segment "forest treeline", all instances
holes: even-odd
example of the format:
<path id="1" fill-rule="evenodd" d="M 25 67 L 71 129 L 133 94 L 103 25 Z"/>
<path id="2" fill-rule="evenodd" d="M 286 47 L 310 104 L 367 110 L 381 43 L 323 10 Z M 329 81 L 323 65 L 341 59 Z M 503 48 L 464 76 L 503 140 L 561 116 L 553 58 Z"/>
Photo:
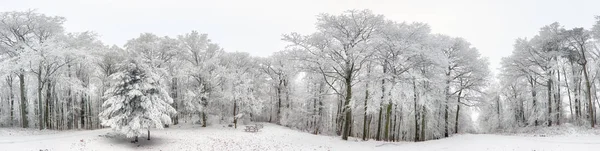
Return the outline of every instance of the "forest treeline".
<path id="1" fill-rule="evenodd" d="M 530 38 L 520 38 L 515 41 L 514 48 L 511 55 L 502 59 L 501 64 L 501 72 L 498 76 L 498 81 L 491 86 L 487 94 L 488 104 L 482 107 L 483 114 L 481 122 L 488 131 L 499 131 L 512 132 L 520 127 L 537 126 L 551 126 L 566 123 L 588 127 L 595 127 L 598 119 L 598 88 L 600 80 L 599 73 L 600 41 L 600 17 L 596 17 L 596 22 L 590 30 L 580 27 L 567 29 L 556 22 L 541 28 L 538 34 Z"/>
<path id="2" fill-rule="evenodd" d="M 424 23 L 397 22 L 367 10 L 349 10 L 339 14 L 321 14 L 317 16 L 316 32 L 307 34 L 293 33 L 283 34 L 282 38 L 289 46 L 267 57 L 256 57 L 244 52 L 227 52 L 205 34 L 195 31 L 171 37 L 144 33 L 127 41 L 124 46 L 111 46 L 103 44 L 96 33 L 90 31 L 73 33 L 64 30 L 65 17 L 50 16 L 34 11 L 0 12 L 0 74 L 3 78 L 0 88 L 0 126 L 59 130 L 103 128 L 100 114 L 106 107 L 107 95 L 114 96 L 111 86 L 118 85 L 112 78 L 133 60 L 142 64 L 144 72 L 151 72 L 156 85 L 167 91 L 177 114 L 171 114 L 171 123 L 193 122 L 204 127 L 214 124 L 246 124 L 252 122 L 271 122 L 314 134 L 337 135 L 346 140 L 350 137 L 388 141 L 421 141 L 447 137 L 455 133 L 475 132 L 481 129 L 494 131 L 527 126 L 549 126 L 566 122 L 589 123 L 594 126 L 596 94 L 596 86 L 597 61 L 596 33 L 579 28 L 567 31 L 556 23 L 543 28 L 540 34 L 531 39 L 518 39 L 512 56 L 503 59 L 499 81 L 493 80 L 487 60 L 463 38 L 431 33 L 430 27 Z M 481 111 L 479 121 L 472 121 L 472 111 Z M 600 31 L 598 24 L 593 31 Z"/>

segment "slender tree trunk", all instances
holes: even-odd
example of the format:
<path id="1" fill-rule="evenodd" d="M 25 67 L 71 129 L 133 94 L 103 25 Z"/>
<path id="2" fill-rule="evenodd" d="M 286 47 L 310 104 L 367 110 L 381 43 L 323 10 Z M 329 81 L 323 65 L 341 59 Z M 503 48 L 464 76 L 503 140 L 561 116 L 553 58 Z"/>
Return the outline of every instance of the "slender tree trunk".
<path id="1" fill-rule="evenodd" d="M 535 87 L 535 83 L 533 77 L 530 77 L 531 92 L 532 98 L 532 105 L 534 117 L 533 115 L 534 119 L 535 117 L 534 122 L 534 126 L 538 126 L 538 120 L 536 116 L 537 112 L 537 105 L 536 107 L 537 101 L 537 97 Z"/>
<path id="2" fill-rule="evenodd" d="M 524 126 L 527 120 L 526 121 L 525 114 L 525 106 L 524 101 L 520 100 L 519 99 L 520 107 L 520 115 L 519 119 L 520 119 L 522 125 L 520 126 Z"/>
<path id="3" fill-rule="evenodd" d="M 61 123 L 60 124 L 62 116 L 62 115 L 59 114 L 63 106 L 62 107 L 61 102 L 58 101 L 58 96 L 56 88 L 57 83 L 55 81 L 54 84 L 52 86 L 52 93 L 54 94 L 52 100 L 54 104 L 53 106 L 54 124 L 53 128 L 55 129 L 62 130 Z"/>
<path id="4" fill-rule="evenodd" d="M 550 75 L 549 78 L 547 82 L 547 93 L 548 107 L 547 124 L 548 126 L 552 126 L 552 80 Z"/>
<path id="5" fill-rule="evenodd" d="M 376 138 L 377 141 L 381 140 L 381 132 L 382 116 L 382 109 L 383 111 L 382 105 L 380 105 L 378 117 L 377 131 Z"/>
<path id="6" fill-rule="evenodd" d="M 43 118 L 44 110 L 42 106 L 43 106 L 42 94 L 43 84 L 41 75 L 42 73 L 42 68 L 41 63 L 38 69 L 37 77 L 38 81 L 38 90 L 37 88 L 38 96 L 38 120 L 39 128 L 40 130 L 44 129 L 44 126 L 43 121 L 45 121 Z"/>
<path id="7" fill-rule="evenodd" d="M 65 109 L 65 103 L 62 103 L 61 101 L 61 108 L 59 109 L 60 115 L 60 120 L 59 124 L 60 126 L 60 130 L 64 130 L 65 128 L 65 112 L 64 107 Z"/>
<path id="8" fill-rule="evenodd" d="M 455 120 L 455 134 L 458 133 L 459 129 L 458 130 L 459 121 L 460 109 L 462 90 L 460 90 L 458 94 L 457 102 L 457 106 L 456 106 L 457 108 Z"/>
<path id="9" fill-rule="evenodd" d="M 234 119 L 233 118 L 234 128 L 238 129 L 237 128 L 237 101 L 234 97 L 233 115 L 233 117 Z"/>
<path id="10" fill-rule="evenodd" d="M 569 86 L 569 80 L 568 82 L 566 72 L 564 67 L 562 68 L 563 70 L 563 76 L 565 83 L 565 85 L 567 89 L 567 93 L 569 101 L 570 113 L 571 118 L 573 118 L 574 117 L 573 108 L 571 94 L 571 90 Z"/>
<path id="11" fill-rule="evenodd" d="M 414 109 L 415 129 L 414 140 L 415 142 L 420 140 L 419 135 L 419 123 L 418 125 L 419 119 L 419 111 L 417 107 L 418 101 L 417 103 L 418 98 L 417 97 L 417 93 L 416 82 L 414 78 L 412 79 L 413 89 L 413 93 Z"/>
<path id="12" fill-rule="evenodd" d="M 81 99 L 80 106 L 80 118 L 79 116 L 81 125 L 80 129 L 81 128 L 85 129 L 86 123 L 85 117 L 86 115 L 85 102 L 84 98 L 84 94 L 80 94 L 80 101 Z"/>
<path id="13" fill-rule="evenodd" d="M 581 73 L 574 70 L 576 69 L 574 64 L 572 60 L 571 63 L 572 75 L 574 86 L 574 92 L 573 90 L 574 97 L 573 95 L 574 101 L 574 106 L 575 114 L 574 116 L 576 121 L 578 121 L 575 123 L 579 123 L 579 121 L 581 114 L 581 109 L 580 96 L 579 98 L 581 91 L 581 78 L 578 78 Z"/>
<path id="14" fill-rule="evenodd" d="M 281 126 L 281 122 L 282 114 L 281 116 L 282 100 L 282 93 L 281 88 L 282 90 L 281 86 L 283 82 L 280 78 L 279 83 L 276 89 L 277 89 L 277 93 L 276 93 L 278 101 L 277 106 L 277 124 L 280 124 Z"/>
<path id="15" fill-rule="evenodd" d="M 206 127 L 208 123 L 207 122 L 207 114 L 209 113 L 207 109 L 208 109 L 209 100 L 210 98 L 210 94 L 212 90 L 212 89 L 209 85 L 205 84 L 204 86 L 203 84 L 203 89 L 206 94 L 206 97 L 202 97 L 202 105 L 203 109 L 202 114 L 202 127 Z"/>
<path id="16" fill-rule="evenodd" d="M 517 100 L 518 109 L 517 114 L 515 118 L 517 119 L 519 126 L 524 126 L 525 121 L 526 122 L 524 113 L 525 115 L 524 101 L 518 98 L 518 91 L 516 87 L 515 86 L 511 86 L 513 91 L 513 98 L 516 102 Z"/>
<path id="17" fill-rule="evenodd" d="M 365 90 L 365 94 L 364 109 L 363 127 L 363 134 L 362 139 L 366 141 L 367 139 L 367 131 L 368 133 L 367 124 L 367 111 L 368 107 L 369 91 L 369 84 L 370 83 L 366 82 Z"/>
<path id="18" fill-rule="evenodd" d="M 401 129 L 403 125 L 403 120 L 404 120 L 403 116 L 404 114 L 402 106 L 401 106 L 398 108 L 397 104 L 396 107 L 398 110 L 398 122 L 396 123 L 397 127 L 395 135 L 395 141 L 399 141 L 401 136 L 403 139 L 404 137 L 404 131 L 401 130 Z M 401 134 L 402 132 L 402 136 Z"/>
<path id="19" fill-rule="evenodd" d="M 9 90 L 8 89 L 9 93 L 10 111 L 10 125 L 13 126 L 14 126 L 14 101 L 13 84 L 13 77 L 12 75 L 8 75 L 6 80 Z"/>
<path id="20" fill-rule="evenodd" d="M 588 110 L 590 117 L 590 121 L 591 127 L 595 127 L 595 119 L 593 118 L 594 112 L 593 108 L 593 104 L 591 96 L 591 86 L 587 70 L 586 63 L 583 64 L 583 69 L 584 77 L 586 81 L 586 90 L 587 92 L 586 96 L 588 100 L 589 104 L 588 105 Z"/>
<path id="21" fill-rule="evenodd" d="M 387 140 L 389 141 L 394 141 L 396 136 L 395 133 L 396 133 L 396 129 L 397 115 L 396 113 L 393 114 L 394 116 L 392 124 L 392 127 L 391 131 L 392 135 L 390 139 Z M 395 110 L 398 108 L 394 109 Z"/>
<path id="22" fill-rule="evenodd" d="M 582 81 L 580 78 L 577 82 L 575 96 L 575 104 L 576 110 L 575 108 L 577 120 L 581 119 L 582 115 L 583 108 L 582 105 L 582 101 L 579 96 L 582 96 Z"/>
<path id="23" fill-rule="evenodd" d="M 322 123 L 323 117 L 323 97 L 320 95 L 324 93 L 323 90 L 324 85 L 322 82 L 319 88 L 319 94 L 318 114 L 317 126 L 316 127 L 315 134 L 318 134 L 320 131 L 320 126 L 321 128 L 323 121 Z"/>
<path id="24" fill-rule="evenodd" d="M 177 94 L 178 86 L 178 82 L 176 77 L 174 77 L 170 80 L 172 80 L 171 86 L 171 96 L 173 100 L 173 105 L 172 105 L 176 111 L 180 111 L 178 109 L 178 92 Z M 172 121 L 173 125 L 175 125 L 179 124 L 179 114 L 175 114 L 174 116 L 173 114 Z"/>
<path id="25" fill-rule="evenodd" d="M 562 101 L 560 89 L 561 89 L 560 84 L 561 83 L 560 78 L 560 70 L 557 69 L 556 71 L 557 73 L 557 86 L 556 90 L 557 92 L 556 94 L 557 98 L 555 98 L 556 103 L 555 104 L 557 108 L 556 114 L 557 112 L 556 119 L 557 125 L 560 125 L 561 121 L 560 123 L 561 116 L 562 110 L 561 112 Z"/>
<path id="26" fill-rule="evenodd" d="M 74 114 L 75 112 L 74 107 L 75 103 L 74 105 L 75 100 L 74 102 L 72 95 L 72 92 L 70 88 L 68 88 L 67 93 L 67 102 L 66 106 L 67 106 L 67 126 L 68 129 L 72 129 L 76 128 L 76 124 Z M 71 111 L 68 111 L 69 110 Z"/>
<path id="27" fill-rule="evenodd" d="M 421 121 L 421 128 L 420 141 L 424 141 L 427 137 L 426 136 L 426 119 L 427 111 L 426 107 L 423 106 L 422 108 L 421 106 L 422 110 L 423 110 L 421 116 L 422 114 Z"/>
<path id="28" fill-rule="evenodd" d="M 92 120 L 92 112 L 93 114 L 92 109 L 93 111 L 92 105 L 92 101 L 90 96 L 88 95 L 86 95 L 87 109 L 88 109 L 87 112 L 88 115 L 86 116 L 87 118 L 88 123 L 87 125 L 88 129 L 92 129 L 94 124 Z"/>
<path id="29" fill-rule="evenodd" d="M 147 130 L 148 134 L 147 140 L 151 140 L 150 137 L 150 133 L 149 129 Z"/>
<path id="30" fill-rule="evenodd" d="M 448 80 L 446 80 L 445 95 L 446 95 L 445 102 L 444 107 L 445 105 L 443 112 L 444 110 L 444 123 L 445 121 L 444 128 L 444 137 L 449 137 L 448 127 L 449 123 L 448 120 L 449 114 L 448 116 L 449 110 L 449 109 L 450 91 L 450 81 Z M 449 74 L 447 74 L 447 77 L 449 77 Z"/>
<path id="31" fill-rule="evenodd" d="M 46 98 L 45 105 L 44 120 L 47 128 L 52 129 L 51 124 L 49 117 L 50 117 L 49 112 L 51 108 L 50 109 L 51 95 L 51 81 L 48 80 L 46 84 L 47 84 Z"/>
<path id="32" fill-rule="evenodd" d="M 284 87 L 286 96 L 286 100 L 287 104 L 286 108 L 289 108 L 287 109 L 291 108 L 291 105 L 292 103 L 290 99 L 290 93 L 289 95 L 290 91 L 288 85 L 288 81 L 286 78 L 284 81 Z"/>
<path id="33" fill-rule="evenodd" d="M 500 98 L 497 98 L 496 101 L 496 107 L 497 111 L 496 111 L 498 122 L 498 127 L 501 127 L 501 120 L 502 118 L 501 113 L 501 109 Z"/>
<path id="34" fill-rule="evenodd" d="M 368 131 L 367 132 L 367 139 L 372 138 L 373 136 L 372 137 L 371 132 L 370 130 L 372 122 L 373 116 L 372 114 L 368 116 L 367 127 Z"/>
<path id="35" fill-rule="evenodd" d="M 379 114 L 379 118 L 378 129 L 377 140 L 381 140 L 381 127 L 382 121 L 380 120 L 384 120 L 382 118 L 383 106 L 382 108 L 384 102 L 386 98 L 386 90 L 385 88 L 386 84 L 386 80 L 387 79 L 383 78 L 381 80 L 381 104 Z M 388 119 L 386 116 L 385 130 L 384 129 L 383 133 L 386 133 L 387 129 L 387 125 L 389 124 Z M 385 63 L 383 66 L 383 74 L 385 75 L 387 72 L 387 67 Z M 384 140 L 388 139 L 387 138 L 387 135 L 384 134 Z M 386 110 L 386 114 L 387 116 L 387 108 Z"/>
<path id="36" fill-rule="evenodd" d="M 392 101 L 391 96 L 391 90 L 392 88 L 389 89 L 387 93 L 388 93 L 388 105 L 386 114 L 386 118 L 385 133 L 385 139 L 386 141 L 390 141 L 391 139 L 389 135 L 389 133 L 392 133 L 393 136 L 393 128 L 394 128 L 392 124 L 394 124 L 392 117 L 393 113 L 391 112 L 395 111 L 393 109 L 394 104 Z M 390 128 L 391 126 L 391 130 Z"/>
<path id="37" fill-rule="evenodd" d="M 207 125 L 207 117 L 206 112 L 203 111 L 202 114 L 202 127 L 206 127 Z"/>
<path id="38" fill-rule="evenodd" d="M 384 141 L 389 141 L 389 133 L 390 119 L 392 107 L 392 105 L 390 101 L 388 105 L 387 104 L 385 119 L 384 137 Z"/>

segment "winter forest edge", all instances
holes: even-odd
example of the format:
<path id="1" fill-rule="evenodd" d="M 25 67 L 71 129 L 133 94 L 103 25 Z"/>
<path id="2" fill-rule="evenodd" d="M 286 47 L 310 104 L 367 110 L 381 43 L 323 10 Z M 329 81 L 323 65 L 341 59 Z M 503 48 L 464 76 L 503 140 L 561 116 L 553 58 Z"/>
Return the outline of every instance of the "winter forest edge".
<path id="1" fill-rule="evenodd" d="M 130 138 L 147 135 L 154 129 L 189 122 L 205 127 L 216 124 L 231 124 L 235 127 L 254 122 L 269 122 L 316 135 L 340 136 L 343 141 L 353 137 L 365 140 L 390 141 L 423 141 L 444 138 L 459 133 L 518 133 L 533 128 L 552 127 L 567 123 L 587 129 L 594 129 L 598 119 L 600 75 L 600 17 L 596 17 L 596 24 L 590 29 L 578 28 L 566 29 L 557 22 L 540 28 L 538 35 L 522 35 L 532 37 L 516 39 L 511 55 L 502 59 L 499 73 L 493 74 L 487 58 L 483 56 L 463 38 L 431 33 L 431 27 L 424 23 L 412 23 L 390 20 L 369 10 L 349 10 L 339 14 L 321 14 L 316 17 L 316 32 L 308 34 L 284 33 L 281 39 L 288 44 L 286 48 L 267 57 L 255 57 L 245 52 L 227 52 L 205 34 L 195 31 L 173 37 L 144 33 L 127 41 L 124 46 L 109 46 L 102 43 L 93 31 L 73 33 L 66 32 L 63 26 L 66 19 L 59 16 L 50 16 L 32 10 L 0 13 L 0 94 L 0 127 L 13 127 L 60 130 L 112 128 Z"/>

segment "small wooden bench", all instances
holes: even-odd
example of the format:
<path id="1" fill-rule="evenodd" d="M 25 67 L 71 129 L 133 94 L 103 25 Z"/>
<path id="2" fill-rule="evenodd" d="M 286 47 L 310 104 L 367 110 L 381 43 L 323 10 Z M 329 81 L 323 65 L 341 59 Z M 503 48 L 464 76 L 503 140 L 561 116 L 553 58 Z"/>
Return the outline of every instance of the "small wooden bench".
<path id="1" fill-rule="evenodd" d="M 265 126 L 262 124 L 255 124 L 255 126 L 259 129 L 261 129 Z"/>
<path id="2" fill-rule="evenodd" d="M 245 127 L 247 128 L 243 129 L 247 132 L 256 132 L 260 129 L 256 126 L 254 125 L 246 125 Z"/>

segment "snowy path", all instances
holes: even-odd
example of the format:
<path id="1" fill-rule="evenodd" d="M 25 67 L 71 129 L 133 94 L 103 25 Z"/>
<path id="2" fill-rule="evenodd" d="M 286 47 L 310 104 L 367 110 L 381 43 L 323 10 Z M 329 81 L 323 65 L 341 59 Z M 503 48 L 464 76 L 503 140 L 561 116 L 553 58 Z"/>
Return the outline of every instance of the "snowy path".
<path id="1" fill-rule="evenodd" d="M 600 150 L 600 136 L 576 136 L 542 137 L 508 136 L 482 134 L 478 135 L 472 134 L 460 135 L 445 139 L 414 143 L 410 142 L 390 143 L 371 141 L 364 142 L 353 139 L 349 141 L 342 141 L 339 137 L 325 136 L 317 136 L 271 124 L 265 124 L 265 128 L 256 133 L 244 132 L 241 126 L 237 129 L 218 127 L 202 128 L 198 126 L 175 126 L 168 129 L 151 131 L 152 141 L 147 141 L 145 137 L 140 138 L 140 143 L 136 144 L 128 143 L 132 139 L 107 137 L 111 129 L 106 129 L 87 131 L 69 131 L 61 132 L 53 131 L 37 134 L 25 134 L 16 130 L 12 130 L 0 129 L 0 150 L 33 150 L 37 151 L 47 149 L 52 151 L 57 150 L 61 151 L 66 150 L 106 150 L 110 151 L 131 150 L 172 150 L 176 151 L 199 150 L 235 151 L 244 150 L 283 150 L 287 151 L 302 150 L 355 150 L 359 151 L 368 150 L 475 150 L 521 150 L 525 151 L 540 150 Z"/>

